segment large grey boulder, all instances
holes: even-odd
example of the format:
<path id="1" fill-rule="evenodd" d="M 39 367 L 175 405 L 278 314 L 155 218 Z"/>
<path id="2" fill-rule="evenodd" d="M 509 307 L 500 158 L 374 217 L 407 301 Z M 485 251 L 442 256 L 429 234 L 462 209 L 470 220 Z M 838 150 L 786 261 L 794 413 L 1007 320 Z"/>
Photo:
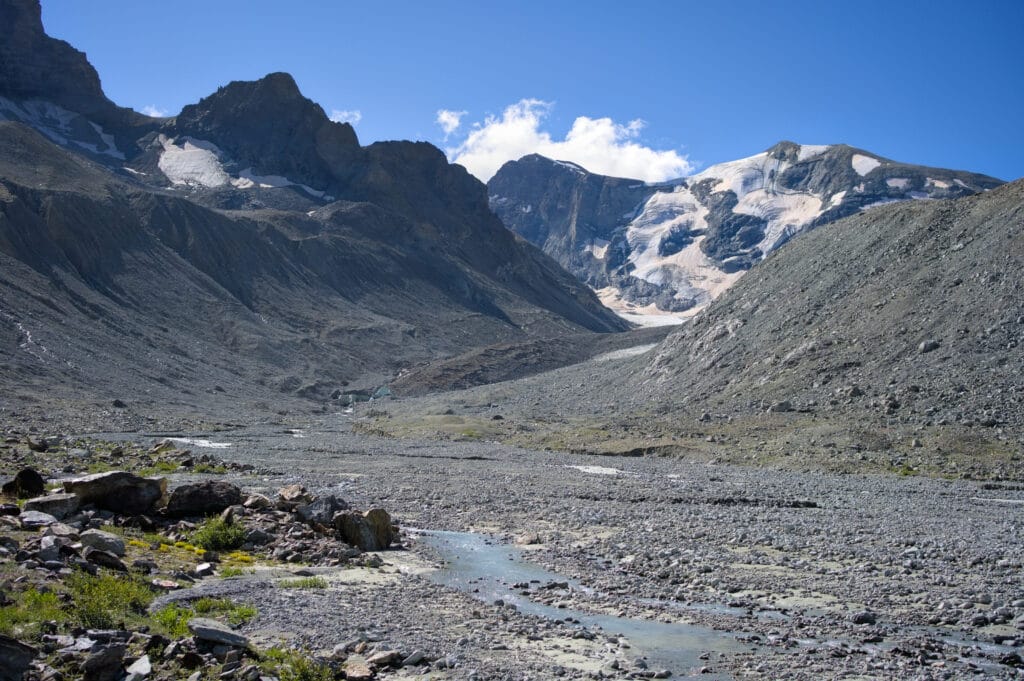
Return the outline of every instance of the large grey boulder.
<path id="1" fill-rule="evenodd" d="M 201 516 L 219 513 L 228 507 L 242 503 L 243 499 L 241 490 L 235 485 L 222 481 L 205 481 L 178 486 L 172 491 L 166 510 L 167 514 L 174 517 Z"/>
<path id="2" fill-rule="evenodd" d="M 125 556 L 126 548 L 124 540 L 117 536 L 111 533 L 94 529 L 90 529 L 80 534 L 79 540 L 84 546 L 113 554 L 119 557 Z"/>
<path id="3" fill-rule="evenodd" d="M 116 681 L 123 676 L 122 662 L 126 652 L 126 645 L 119 643 L 94 647 L 81 666 L 83 681 Z"/>
<path id="4" fill-rule="evenodd" d="M 188 627 L 196 639 L 213 643 L 242 648 L 247 647 L 250 640 L 245 636 L 234 631 L 225 625 L 213 619 L 197 617 L 189 620 Z"/>
<path id="5" fill-rule="evenodd" d="M 8 636 L 0 635 L 0 681 L 22 681 L 23 676 L 29 669 L 38 652 L 36 649 Z"/>
<path id="6" fill-rule="evenodd" d="M 75 513 L 80 508 L 80 499 L 76 494 L 60 493 L 32 498 L 24 503 L 23 511 L 37 511 L 51 515 L 61 520 Z"/>
<path id="7" fill-rule="evenodd" d="M 63 482 L 65 492 L 76 494 L 85 505 L 91 503 L 100 508 L 120 513 L 139 514 L 149 511 L 166 494 L 166 478 L 144 478 L 122 471 L 99 473 Z"/>

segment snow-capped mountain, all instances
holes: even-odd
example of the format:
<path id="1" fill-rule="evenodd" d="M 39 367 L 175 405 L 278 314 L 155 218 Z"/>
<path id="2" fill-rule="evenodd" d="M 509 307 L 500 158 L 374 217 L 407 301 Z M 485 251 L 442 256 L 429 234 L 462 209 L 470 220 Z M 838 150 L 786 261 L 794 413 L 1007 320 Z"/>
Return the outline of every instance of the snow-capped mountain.
<path id="1" fill-rule="evenodd" d="M 997 179 L 977 174 L 904 164 L 846 145 L 802 145 L 783 141 L 758 155 L 712 166 L 690 177 L 659 184 L 593 175 L 577 165 L 533 155 L 505 164 L 488 184 L 490 205 L 508 227 L 544 249 L 598 292 L 605 303 L 635 321 L 650 316 L 673 319 L 693 314 L 734 283 L 751 266 L 799 232 L 884 204 L 904 200 L 953 198 L 983 191 L 1002 184 Z"/>

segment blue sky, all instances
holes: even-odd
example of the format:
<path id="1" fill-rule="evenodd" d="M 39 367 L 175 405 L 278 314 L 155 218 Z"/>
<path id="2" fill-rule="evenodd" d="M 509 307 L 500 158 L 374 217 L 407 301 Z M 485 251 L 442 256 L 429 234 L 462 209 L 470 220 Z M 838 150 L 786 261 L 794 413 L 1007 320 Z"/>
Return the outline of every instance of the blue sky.
<path id="1" fill-rule="evenodd" d="M 87 53 L 114 102 L 140 110 L 149 106 L 173 114 L 231 80 L 253 79 L 273 71 L 290 71 L 305 94 L 331 112 L 348 112 L 363 144 L 382 139 L 424 139 L 476 164 L 480 176 L 504 154 L 517 154 L 533 144 L 552 153 L 589 154 L 579 163 L 625 174 L 675 174 L 756 153 L 782 139 L 811 144 L 845 142 L 900 161 L 983 172 L 1008 180 L 1024 176 L 1024 4 L 1019 0 L 868 2 L 603 2 L 369 2 L 234 0 L 176 0 L 173 4 L 128 0 L 42 0 L 45 29 Z M 438 123 L 438 111 L 454 112 L 460 125 L 447 135 Z"/>

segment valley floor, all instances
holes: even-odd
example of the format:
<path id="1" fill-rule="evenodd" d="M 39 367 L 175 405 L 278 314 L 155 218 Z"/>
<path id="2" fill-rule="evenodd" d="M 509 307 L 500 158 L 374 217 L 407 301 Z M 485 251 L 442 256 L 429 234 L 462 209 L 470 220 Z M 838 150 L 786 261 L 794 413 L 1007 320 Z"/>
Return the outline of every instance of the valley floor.
<path id="1" fill-rule="evenodd" d="M 609 628 L 596 632 L 579 613 L 707 627 L 722 633 L 701 640 L 672 677 L 733 678 L 1021 678 L 1024 637 L 1024 551 L 1018 536 L 1024 517 L 1024 485 L 912 476 L 783 471 L 673 458 L 601 457 L 521 449 L 495 443 L 392 439 L 352 432 L 357 416 L 340 413 L 297 422 L 196 435 L 230 445 L 215 451 L 221 458 L 286 472 L 281 475 L 243 477 L 241 485 L 270 493 L 286 482 L 300 482 L 319 493 L 333 492 L 361 508 L 381 505 L 402 525 L 404 549 L 380 553 L 386 564 L 378 571 L 332 578 L 328 589 L 290 592 L 233 584 L 234 597 L 255 603 L 260 614 L 244 630 L 257 641 L 286 639 L 318 651 L 361 636 L 445 661 L 434 665 L 433 678 L 523 679 L 652 676 L 661 669 L 656 641 L 632 640 Z M 414 529 L 488 533 L 523 560 L 564 577 L 564 582 L 508 584 L 520 598 L 510 604 L 438 584 L 447 556 Z M 528 600 L 570 613 L 561 622 L 531 616 Z M 145 433 L 121 437 L 149 442 L 168 433 Z"/>

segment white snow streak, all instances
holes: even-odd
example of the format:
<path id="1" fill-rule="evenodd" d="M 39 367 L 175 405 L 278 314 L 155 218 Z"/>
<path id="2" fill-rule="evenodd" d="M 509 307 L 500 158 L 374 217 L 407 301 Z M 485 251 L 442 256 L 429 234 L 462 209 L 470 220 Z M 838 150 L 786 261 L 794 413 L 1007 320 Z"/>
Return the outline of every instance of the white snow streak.
<path id="1" fill-rule="evenodd" d="M 881 161 L 872 157 L 867 156 L 860 154 L 854 154 L 851 159 L 851 164 L 853 168 L 859 175 L 864 176 L 868 174 L 876 168 L 881 165 Z"/>

